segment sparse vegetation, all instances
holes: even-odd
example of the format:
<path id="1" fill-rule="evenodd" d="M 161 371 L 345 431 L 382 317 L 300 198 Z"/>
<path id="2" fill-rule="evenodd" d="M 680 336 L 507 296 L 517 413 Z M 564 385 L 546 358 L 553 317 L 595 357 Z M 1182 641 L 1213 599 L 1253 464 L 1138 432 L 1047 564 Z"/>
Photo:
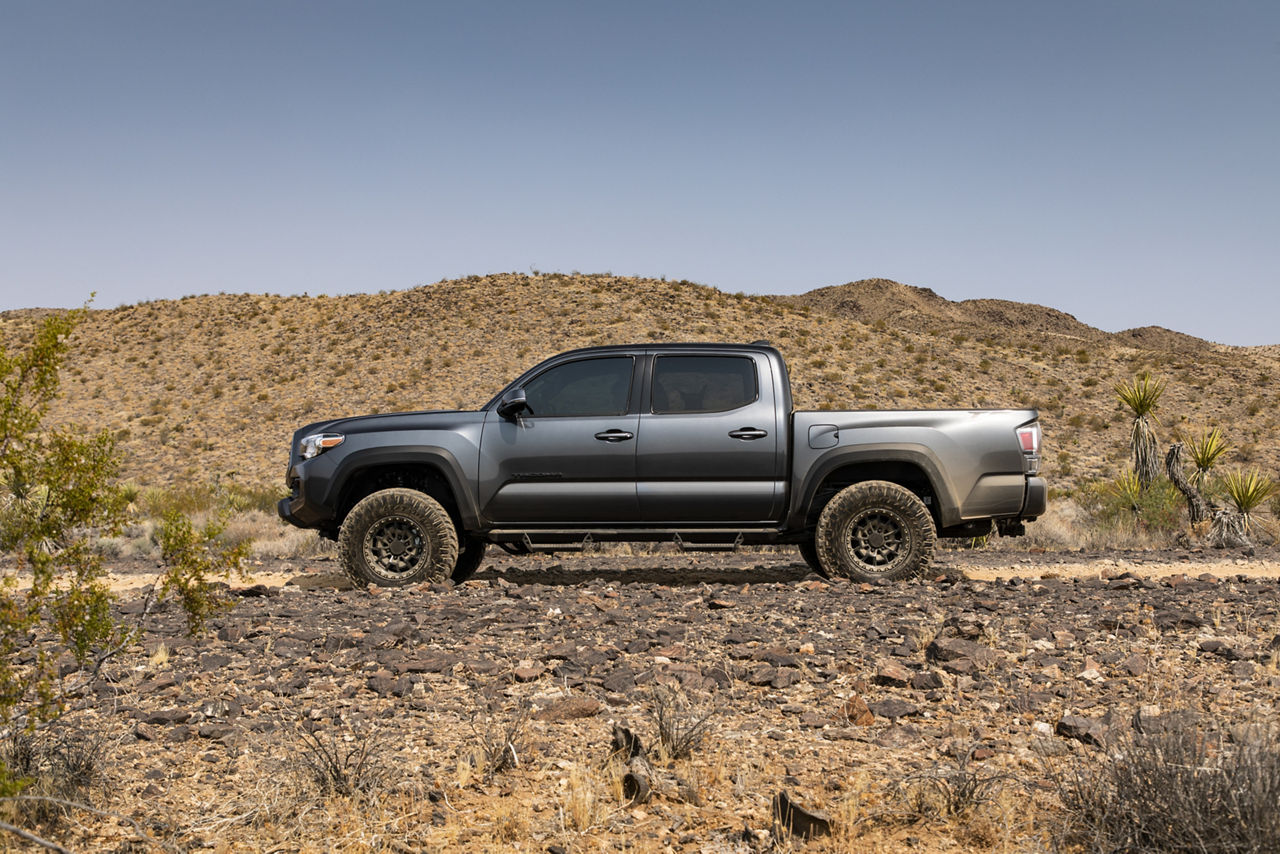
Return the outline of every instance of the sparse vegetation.
<path id="1" fill-rule="evenodd" d="M 1184 725 L 1148 734 L 1134 732 L 1118 743 L 1114 758 L 1102 763 L 1084 759 L 1054 769 L 1054 778 L 1068 817 L 1062 841 L 1089 851 L 1214 852 L 1259 852 L 1273 850 L 1280 835 L 1280 813 L 1275 808 L 1276 793 L 1280 791 L 1280 754 L 1274 738 L 1264 731 L 1243 743 L 1231 743 L 1199 726 Z"/>

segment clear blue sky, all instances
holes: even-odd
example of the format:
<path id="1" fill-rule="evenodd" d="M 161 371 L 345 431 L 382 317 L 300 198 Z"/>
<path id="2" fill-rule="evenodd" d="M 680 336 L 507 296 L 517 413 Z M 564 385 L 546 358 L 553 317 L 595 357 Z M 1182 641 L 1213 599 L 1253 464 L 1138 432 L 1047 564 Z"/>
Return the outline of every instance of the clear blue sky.
<path id="1" fill-rule="evenodd" d="M 94 290 L 98 307 L 209 292 L 344 293 L 398 289 L 466 274 L 537 269 L 688 278 L 731 291 L 790 293 L 876 275 L 930 288 L 950 299 L 993 297 L 1047 304 L 1107 330 L 1154 323 L 1230 344 L 1280 344 L 1280 2 L 1174 0 L 815 2 L 240 2 L 0 0 L 0 308 L 78 305 Z"/>

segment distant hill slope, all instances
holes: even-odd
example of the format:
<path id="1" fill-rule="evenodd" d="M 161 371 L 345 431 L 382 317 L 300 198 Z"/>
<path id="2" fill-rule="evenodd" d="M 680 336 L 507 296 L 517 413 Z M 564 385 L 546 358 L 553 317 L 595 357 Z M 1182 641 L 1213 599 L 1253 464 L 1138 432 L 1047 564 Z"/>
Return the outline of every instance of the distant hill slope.
<path id="1" fill-rule="evenodd" d="M 795 304 L 812 306 L 827 312 L 874 325 L 879 324 L 917 332 L 969 330 L 984 338 L 994 329 L 1003 329 L 1007 332 L 1041 336 L 1045 346 L 1070 346 L 1073 342 L 1100 343 L 1144 349 L 1177 352 L 1203 351 L 1213 346 L 1210 342 L 1155 326 L 1108 333 L 1082 323 L 1070 314 L 1044 306 L 993 299 L 977 299 L 954 302 L 941 297 L 929 289 L 911 286 L 885 279 L 874 278 L 818 289 L 787 299 Z"/>
<path id="2" fill-rule="evenodd" d="M 310 421 L 362 412 L 479 406 L 520 371 L 561 350 L 594 344 L 660 340 L 772 340 L 790 361 L 797 405 L 802 408 L 897 408 L 1038 406 L 1046 426 L 1047 472 L 1059 488 L 1119 469 L 1127 430 L 1110 385 L 1147 368 L 1169 380 L 1169 390 L 1160 411 L 1162 439 L 1181 427 L 1220 424 L 1238 449 L 1234 459 L 1277 468 L 1274 377 L 1280 374 L 1277 348 L 1229 348 L 1156 328 L 1106 334 L 1052 309 L 996 300 L 950 302 L 929 291 L 884 280 L 868 280 L 787 297 L 733 295 L 695 283 L 595 275 L 498 275 L 447 281 L 399 292 L 339 297 L 207 295 L 92 311 L 75 336 L 54 419 L 118 432 L 127 476 L 145 485 L 225 478 L 261 485 L 282 482 L 290 433 Z M 0 339 L 12 344 L 24 340 L 43 311 L 0 313 Z"/>

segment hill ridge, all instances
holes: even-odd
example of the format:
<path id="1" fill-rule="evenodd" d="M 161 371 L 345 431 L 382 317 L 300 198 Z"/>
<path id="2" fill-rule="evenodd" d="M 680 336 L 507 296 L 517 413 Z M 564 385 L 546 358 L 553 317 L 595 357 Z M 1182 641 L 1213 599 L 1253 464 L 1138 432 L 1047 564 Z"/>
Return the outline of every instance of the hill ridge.
<path id="1" fill-rule="evenodd" d="M 1122 465 L 1126 430 L 1110 385 L 1145 368 L 1169 379 L 1160 434 L 1214 424 L 1224 426 L 1240 460 L 1274 467 L 1280 456 L 1266 439 L 1276 428 L 1271 378 L 1280 375 L 1280 348 L 1229 348 L 1154 327 L 1103 333 L 1060 311 L 999 300 L 948 301 L 929 290 L 882 279 L 822 288 L 797 296 L 731 294 L 694 282 L 598 275 L 500 273 L 438 282 L 400 291 L 328 297 L 219 293 L 91 310 L 72 340 L 61 396 L 50 412 L 54 421 L 109 428 L 119 436 L 127 476 L 145 485 L 220 478 L 264 484 L 282 483 L 290 433 L 311 421 L 366 412 L 480 406 L 517 374 L 554 353 L 580 346 L 665 340 L 774 342 L 788 359 L 798 408 L 953 408 L 1037 406 L 1046 425 L 1047 472 L 1059 488 L 1113 473 Z M 0 313 L 0 341 L 19 343 L 48 310 L 28 309 Z"/>

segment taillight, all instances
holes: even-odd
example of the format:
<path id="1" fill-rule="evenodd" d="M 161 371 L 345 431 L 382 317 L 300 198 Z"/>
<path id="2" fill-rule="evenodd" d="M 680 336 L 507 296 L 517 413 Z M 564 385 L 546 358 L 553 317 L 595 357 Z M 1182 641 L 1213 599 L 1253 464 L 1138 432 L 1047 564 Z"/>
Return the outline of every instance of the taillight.
<path id="1" fill-rule="evenodd" d="M 1015 429 L 1024 458 L 1024 472 L 1033 475 L 1038 474 L 1040 468 L 1041 428 L 1038 422 L 1034 422 Z"/>
<path id="2" fill-rule="evenodd" d="M 1017 428 L 1016 432 L 1023 453 L 1028 454 L 1039 454 L 1041 439 L 1041 430 L 1038 422 L 1033 423 Z"/>

